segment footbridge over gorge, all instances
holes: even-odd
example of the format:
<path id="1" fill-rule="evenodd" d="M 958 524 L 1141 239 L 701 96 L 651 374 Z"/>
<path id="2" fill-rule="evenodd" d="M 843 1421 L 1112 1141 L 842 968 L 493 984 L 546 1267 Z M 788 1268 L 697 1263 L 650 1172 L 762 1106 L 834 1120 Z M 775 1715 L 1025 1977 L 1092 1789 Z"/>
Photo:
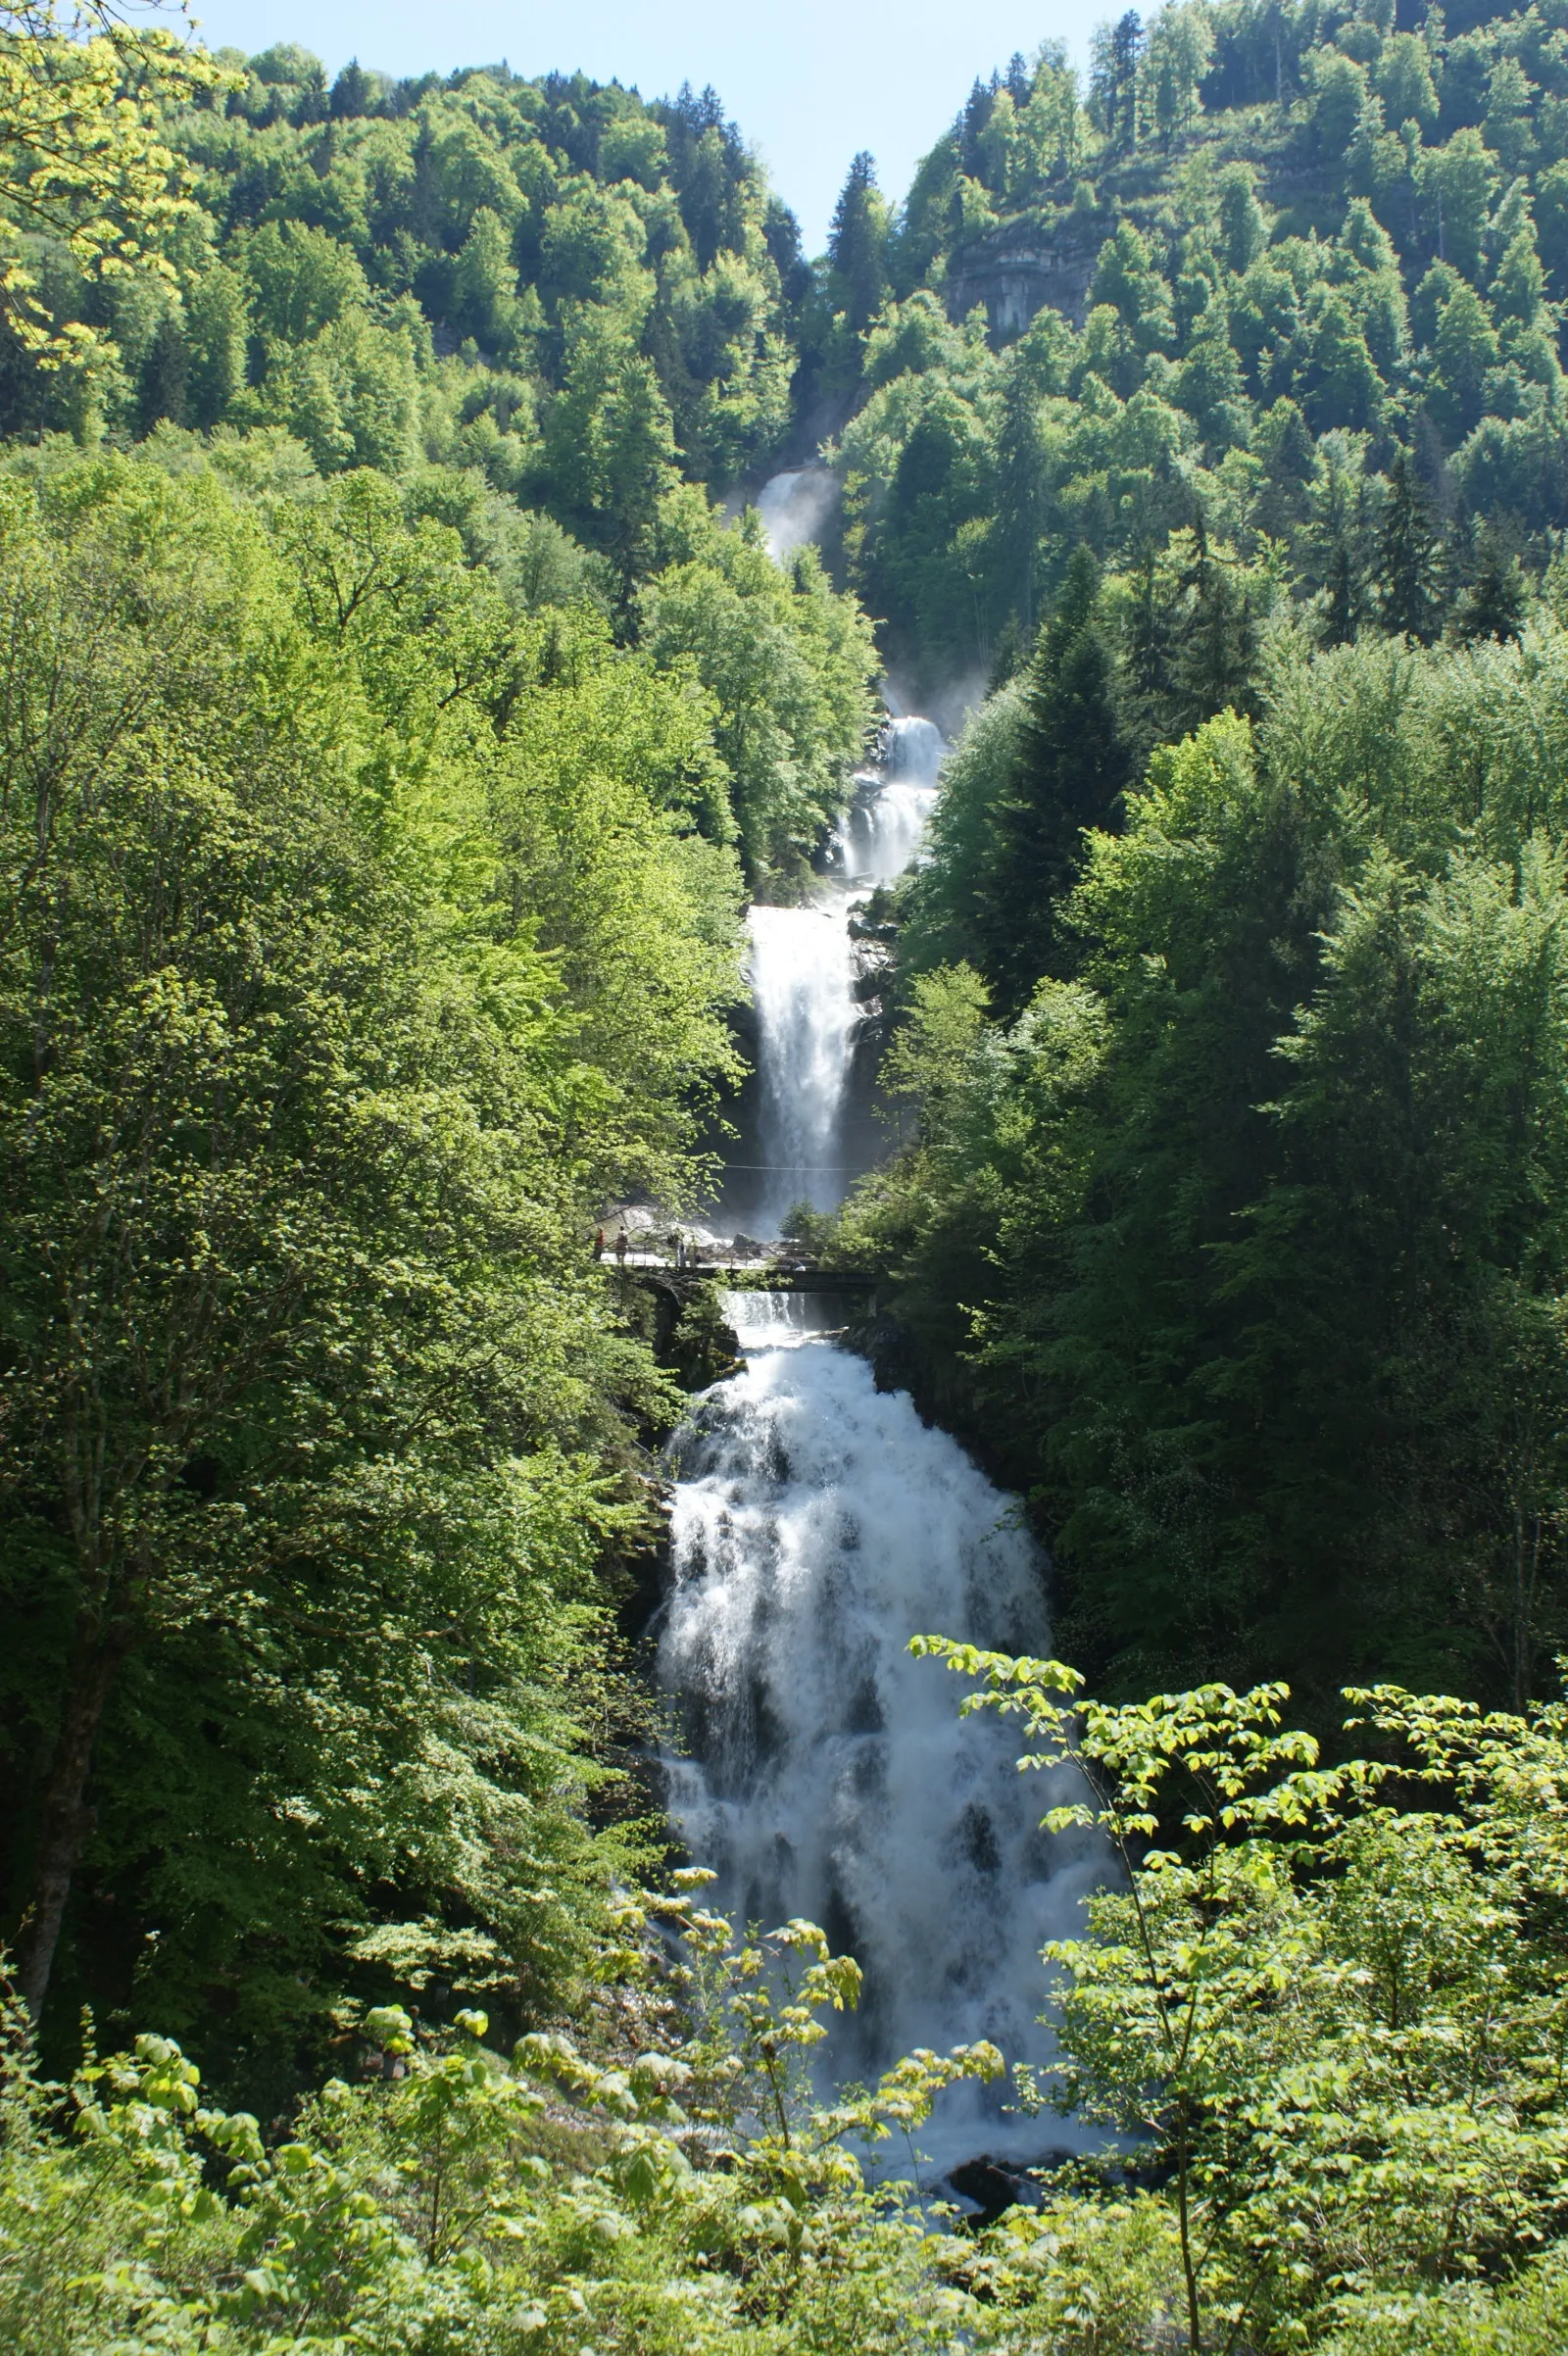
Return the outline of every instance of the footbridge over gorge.
<path id="1" fill-rule="evenodd" d="M 690 1257 L 677 1269 L 668 1259 L 651 1254 L 627 1252 L 623 1264 L 626 1272 L 639 1280 L 659 1286 L 693 1285 L 703 1282 L 730 1283 L 738 1290 L 823 1295 L 862 1295 L 872 1293 L 882 1280 L 876 1271 L 818 1266 L 808 1262 Z"/>

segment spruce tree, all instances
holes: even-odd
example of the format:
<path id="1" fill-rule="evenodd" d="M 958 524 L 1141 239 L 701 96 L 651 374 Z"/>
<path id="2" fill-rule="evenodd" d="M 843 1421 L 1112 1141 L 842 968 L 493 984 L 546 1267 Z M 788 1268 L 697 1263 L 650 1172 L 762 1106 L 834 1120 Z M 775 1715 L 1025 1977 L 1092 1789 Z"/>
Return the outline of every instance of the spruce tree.
<path id="1" fill-rule="evenodd" d="M 1016 1015 L 1043 976 L 1068 977 L 1077 967 L 1078 946 L 1063 908 L 1082 865 L 1084 829 L 1109 826 L 1130 772 L 1115 705 L 1113 657 L 1097 616 L 1100 571 L 1091 550 L 1081 545 L 1070 560 L 1067 575 L 1029 673 L 1025 717 L 1009 791 L 998 814 L 997 880 L 991 907 L 987 963 L 1001 1011 Z"/>
<path id="2" fill-rule="evenodd" d="M 172 311 L 159 320 L 141 371 L 138 407 L 142 433 L 149 432 L 160 420 L 167 419 L 177 425 L 186 422 L 189 368 L 189 353 L 180 321 Z"/>
<path id="3" fill-rule="evenodd" d="M 1342 528 L 1337 530 L 1330 546 L 1324 589 L 1324 603 L 1319 630 L 1320 643 L 1327 649 L 1354 641 L 1360 616 L 1361 593 L 1358 572 L 1347 532 Z"/>
<path id="4" fill-rule="evenodd" d="M 1297 403 L 1281 397 L 1259 419 L 1253 444 L 1254 453 L 1263 459 L 1265 472 L 1258 494 L 1255 513 L 1258 527 L 1276 538 L 1285 538 L 1306 518 L 1309 488 L 1319 471 L 1316 447 Z"/>
<path id="5" fill-rule="evenodd" d="M 884 210 L 876 184 L 874 159 L 863 150 L 854 158 L 829 229 L 829 261 L 836 282 L 840 304 L 854 332 L 863 332 L 880 310 L 886 289 Z"/>
<path id="6" fill-rule="evenodd" d="M 1430 642 L 1440 622 L 1433 583 L 1440 550 L 1427 500 L 1407 452 L 1397 450 L 1389 469 L 1389 491 L 1378 539 L 1377 571 L 1381 617 L 1389 632 L 1408 636 L 1424 644 Z"/>
<path id="7" fill-rule="evenodd" d="M 1457 617 L 1460 633 L 1467 641 L 1490 639 L 1504 642 L 1519 635 L 1529 590 L 1517 557 L 1494 529 L 1485 529 L 1480 537 L 1475 573 L 1459 604 Z"/>
<path id="8" fill-rule="evenodd" d="M 1132 574 L 1133 597 L 1125 612 L 1122 633 L 1122 725 L 1132 766 L 1168 733 L 1173 722 L 1174 675 L 1174 638 L 1167 579 L 1162 575 L 1156 542 L 1146 538 L 1137 554 Z"/>
<path id="9" fill-rule="evenodd" d="M 997 515 L 1004 566 L 1004 593 L 1025 644 L 1033 634 L 1035 618 L 1035 575 L 1038 542 L 1045 515 L 1046 456 L 1040 428 L 1039 404 L 1029 370 L 1015 349 L 1005 358 L 1001 419 L 997 436 Z"/>
<path id="10" fill-rule="evenodd" d="M 1143 23 L 1135 10 L 1127 10 L 1115 24 L 1109 36 L 1114 90 L 1111 131 L 1129 146 L 1137 145 L 1137 78 L 1146 44 Z"/>
<path id="11" fill-rule="evenodd" d="M 1330 454 L 1322 503 L 1314 530 L 1322 580 L 1322 597 L 1318 624 L 1318 642 L 1327 649 L 1353 642 L 1366 615 L 1368 595 L 1363 484 L 1359 498 L 1346 469 Z"/>
<path id="12" fill-rule="evenodd" d="M 357 58 L 352 58 L 337 75 L 329 94 L 329 113 L 334 120 L 363 117 L 369 112 L 372 94 L 369 77 L 360 66 Z"/>
<path id="13" fill-rule="evenodd" d="M 971 178 L 981 178 L 983 174 L 982 137 L 991 118 L 994 105 L 994 92 L 977 76 L 973 83 L 961 117 L 959 130 L 961 168 Z"/>
<path id="14" fill-rule="evenodd" d="M 1249 594 L 1237 585 L 1226 566 L 1214 559 L 1200 530 L 1198 558 L 1190 575 L 1191 601 L 1176 650 L 1175 672 L 1177 732 L 1188 733 L 1222 711 L 1248 712 L 1254 707 L 1251 675 L 1256 653 L 1256 626 Z"/>

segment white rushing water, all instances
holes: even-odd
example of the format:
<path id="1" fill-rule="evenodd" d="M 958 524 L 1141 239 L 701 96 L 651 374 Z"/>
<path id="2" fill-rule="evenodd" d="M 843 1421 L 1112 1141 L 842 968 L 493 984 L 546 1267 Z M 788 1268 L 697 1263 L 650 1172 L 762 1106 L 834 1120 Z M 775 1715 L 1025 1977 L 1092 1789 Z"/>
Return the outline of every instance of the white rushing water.
<path id="1" fill-rule="evenodd" d="M 760 494 L 757 503 L 769 554 L 780 563 L 800 548 L 815 542 L 840 494 L 837 476 L 825 466 L 814 465 L 782 472 L 770 478 Z"/>
<path id="2" fill-rule="evenodd" d="M 852 882 L 871 885 L 892 881 L 913 863 L 937 798 L 939 769 L 945 743 L 933 722 L 918 716 L 891 720 L 888 726 L 885 758 L 877 770 L 863 775 L 841 839 L 845 865 Z"/>
<path id="3" fill-rule="evenodd" d="M 765 1235 L 775 1235 L 788 1208 L 804 1201 L 818 1210 L 834 1206 L 847 1194 L 851 1175 L 842 1132 L 858 1014 L 850 918 L 872 887 L 901 875 L 915 858 L 937 795 L 943 740 L 930 720 L 914 717 L 890 721 L 880 765 L 862 773 L 839 844 L 846 881 L 822 888 L 814 904 L 805 908 L 753 907 L 749 912 L 751 978 L 760 1033 L 759 1208 L 752 1221 Z"/>
<path id="4" fill-rule="evenodd" d="M 940 1665 L 908 1656 L 908 1639 L 923 1630 L 1018 1652 L 1047 1648 L 1040 1559 L 1004 1498 L 948 1435 L 923 1425 L 907 1394 L 878 1393 L 868 1364 L 828 1338 L 845 1306 L 832 1299 L 734 1293 L 728 1304 L 748 1365 L 705 1395 L 673 1445 L 672 1578 L 659 1640 L 659 1676 L 682 1722 L 682 1755 L 667 1758 L 670 1812 L 693 1857 L 718 1872 L 715 1901 L 741 1924 L 813 1918 L 866 1974 L 862 2009 L 827 2048 L 833 2076 L 871 2076 L 909 2049 L 993 2038 L 1011 2060 L 1045 2058 L 1043 1941 L 1071 1932 L 1100 1860 L 1084 1842 L 1050 1841 L 1037 1827 L 1058 1792 L 1016 1773 L 1017 1722 L 958 1714 L 959 1686 Z M 760 1137 L 771 1225 L 795 1200 L 829 1207 L 848 1191 L 840 1136 L 858 1018 L 850 916 L 868 889 L 911 863 L 935 800 L 942 739 L 928 720 L 892 722 L 877 770 L 863 777 L 841 843 L 846 882 L 810 908 L 752 909 L 752 968 L 760 1031 Z M 940 2167 L 983 2153 L 1032 2156 L 1072 2136 L 1038 2122 L 1003 2121 L 996 2095 L 968 2086 L 948 2094 L 921 2142 Z"/>
<path id="5" fill-rule="evenodd" d="M 858 1013 L 848 921 L 849 895 L 837 892 L 817 907 L 797 909 L 758 906 L 749 910 L 752 984 L 760 1036 L 759 1139 L 763 1166 L 761 1227 L 775 1236 L 786 1209 L 803 1200 L 821 1209 L 841 1202 L 847 1188 L 840 1139 L 840 1120 L 849 1075 Z"/>
<path id="6" fill-rule="evenodd" d="M 941 1666 L 908 1655 L 909 1637 L 929 1630 L 1014 1651 L 1038 1651 L 1047 1640 L 1036 1552 L 998 1493 L 951 1438 L 922 1424 L 907 1394 L 877 1392 L 868 1364 L 819 1335 L 841 1303 L 736 1293 L 728 1301 L 749 1366 L 707 1394 L 678 1443 L 672 1542 L 674 1579 L 660 1644 L 660 1680 L 680 1703 L 690 1756 L 669 1762 L 671 1811 L 692 1854 L 718 1871 L 717 1898 L 742 1922 L 814 1918 L 866 1973 L 862 2009 L 832 2049 L 837 2075 L 871 2075 L 907 2050 L 992 2037 L 1011 2059 L 1042 2056 L 1043 1941 L 1069 1930 L 1093 1861 L 1042 1837 L 1037 1822 L 1054 1795 L 1039 1776 L 1019 1777 L 1015 1723 L 958 1715 L 959 1686 Z M 998 2120 L 995 2100 L 968 2088 L 950 2097 L 927 2146 L 942 2161 L 1050 2143 L 1052 2130 Z"/>

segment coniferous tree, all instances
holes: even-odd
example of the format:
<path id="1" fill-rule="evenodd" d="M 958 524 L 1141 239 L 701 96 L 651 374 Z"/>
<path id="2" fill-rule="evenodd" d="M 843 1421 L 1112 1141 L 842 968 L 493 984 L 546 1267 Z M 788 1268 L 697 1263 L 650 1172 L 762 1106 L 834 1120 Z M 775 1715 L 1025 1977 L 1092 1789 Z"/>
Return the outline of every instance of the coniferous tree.
<path id="1" fill-rule="evenodd" d="M 296 121 L 302 125 L 317 123 L 326 121 L 329 113 L 329 98 L 323 70 L 318 61 L 312 60 L 297 107 Z"/>
<path id="2" fill-rule="evenodd" d="M 798 307 L 811 286 L 811 272 L 803 251 L 799 221 L 791 209 L 776 197 L 769 199 L 763 221 L 763 241 L 778 272 L 782 295 L 787 304 Z"/>
<path id="3" fill-rule="evenodd" d="M 185 391 L 190 421 L 207 429 L 218 423 L 244 381 L 247 317 L 244 285 L 236 273 L 219 263 L 209 270 L 192 288 L 186 304 L 187 380 Z"/>
<path id="4" fill-rule="evenodd" d="M 1191 598 L 1186 623 L 1177 645 L 1175 662 L 1176 722 L 1180 732 L 1187 733 L 1225 709 L 1247 712 L 1252 705 L 1251 672 L 1256 651 L 1256 625 L 1248 593 L 1237 586 L 1228 567 L 1213 556 L 1200 518 L 1195 560 L 1188 576 Z"/>
<path id="5" fill-rule="evenodd" d="M 1488 639 L 1505 642 L 1519 635 L 1529 593 L 1516 552 L 1509 550 L 1500 534 L 1489 528 L 1480 535 L 1475 574 L 1458 604 L 1456 617 L 1460 634 L 1469 641 Z"/>
<path id="6" fill-rule="evenodd" d="M 1214 554 L 1200 511 L 1175 545 L 1162 553 L 1156 540 L 1146 541 L 1133 573 L 1133 595 L 1122 625 L 1122 682 L 1119 711 L 1124 735 L 1141 763 L 1156 745 L 1187 734 L 1221 710 L 1250 711 L 1254 707 L 1251 676 L 1256 651 L 1256 626 L 1250 588 L 1237 578 L 1236 561 Z"/>
<path id="7" fill-rule="evenodd" d="M 1110 33 L 1111 93 L 1109 128 L 1112 136 L 1131 146 L 1137 143 L 1137 77 L 1146 43 L 1142 22 L 1136 11 L 1128 9 L 1116 23 Z"/>
<path id="8" fill-rule="evenodd" d="M 1306 515 L 1308 490 L 1318 470 L 1314 443 L 1298 404 L 1283 398 L 1259 421 L 1253 451 L 1263 459 L 1265 471 L 1256 506 L 1257 527 L 1277 537 L 1287 538 Z"/>
<path id="9" fill-rule="evenodd" d="M 368 112 L 372 94 L 369 77 L 360 66 L 357 58 L 352 58 L 339 74 L 333 83 L 329 95 L 329 113 L 334 120 L 361 117 Z"/>
<path id="10" fill-rule="evenodd" d="M 872 155 L 863 150 L 855 157 L 834 214 L 829 237 L 829 259 L 848 321 L 854 332 L 863 332 L 880 310 L 887 288 L 885 250 L 886 227 Z"/>
<path id="11" fill-rule="evenodd" d="M 999 813 L 999 859 L 987 960 L 1002 1011 L 1018 1012 L 1042 976 L 1068 977 L 1077 965 L 1077 947 L 1063 908 L 1082 866 L 1084 829 L 1110 825 L 1130 769 L 1117 715 L 1112 653 L 1098 619 L 1099 568 L 1091 550 L 1081 544 L 1070 561 L 1067 575 L 1031 668 L 1021 737 L 1009 794 Z"/>
<path id="12" fill-rule="evenodd" d="M 140 385 L 140 422 L 144 433 L 163 419 L 181 425 L 186 420 L 189 358 L 185 337 L 178 319 L 172 312 L 164 315 L 155 331 L 142 371 Z"/>
<path id="13" fill-rule="evenodd" d="M 984 162 L 980 141 L 993 114 L 994 92 L 977 76 L 964 106 L 960 126 L 960 159 L 964 172 L 974 178 L 983 177 Z"/>
<path id="14" fill-rule="evenodd" d="M 997 441 L 997 510 L 1005 569 L 1005 592 L 1025 643 L 1033 631 L 1035 618 L 1035 575 L 1038 542 L 1043 520 L 1045 481 L 1045 453 L 1040 429 L 1039 407 L 1028 368 L 1014 352 L 1009 358 Z"/>
<path id="15" fill-rule="evenodd" d="M 1324 592 L 1324 603 L 1319 634 L 1321 644 L 1327 649 L 1353 641 L 1361 614 L 1361 589 L 1359 575 L 1347 532 L 1342 527 L 1336 530 L 1330 546 Z"/>
<path id="16" fill-rule="evenodd" d="M 1434 583 L 1440 546 L 1427 500 L 1407 453 L 1398 450 L 1389 469 L 1389 492 L 1378 540 L 1377 572 L 1382 621 L 1389 631 L 1429 644 L 1439 622 Z"/>
<path id="17" fill-rule="evenodd" d="M 1363 531 L 1364 515 L 1356 512 L 1350 479 L 1344 467 L 1330 459 L 1323 490 L 1323 500 L 1315 528 L 1323 596 L 1318 624 L 1319 643 L 1326 648 L 1352 642 L 1367 614 L 1368 583 Z"/>
<path id="18" fill-rule="evenodd" d="M 1129 742 L 1130 766 L 1136 767 L 1167 731 L 1173 689 L 1173 639 L 1170 603 L 1160 571 L 1157 545 L 1151 538 L 1139 550 L 1133 574 L 1133 595 L 1123 624 L 1121 715 L 1123 731 Z"/>

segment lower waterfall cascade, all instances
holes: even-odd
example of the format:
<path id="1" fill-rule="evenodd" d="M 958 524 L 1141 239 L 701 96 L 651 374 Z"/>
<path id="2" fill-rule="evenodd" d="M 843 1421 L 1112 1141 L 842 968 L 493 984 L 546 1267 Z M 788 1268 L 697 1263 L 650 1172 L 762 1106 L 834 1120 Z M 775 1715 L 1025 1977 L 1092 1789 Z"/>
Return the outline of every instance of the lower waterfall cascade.
<path id="1" fill-rule="evenodd" d="M 657 1674 L 680 1729 L 681 1750 L 665 1755 L 667 1808 L 690 1856 L 718 1875 L 711 1902 L 742 1926 L 808 1917 L 863 1968 L 862 2004 L 824 2048 L 827 2076 L 869 2080 L 907 2050 L 992 2039 L 1011 2062 L 1049 2059 L 1043 1942 L 1076 1929 L 1081 1898 L 1103 1871 L 1092 1841 L 1039 1832 L 1056 1780 L 1017 1773 L 1018 1724 L 988 1711 L 961 1718 L 958 1681 L 906 1647 L 925 1631 L 1020 1653 L 1048 1648 L 1040 1560 L 1015 1511 L 949 1435 L 923 1424 L 908 1394 L 879 1392 L 867 1361 L 835 1342 L 841 1300 L 735 1291 L 726 1302 L 747 1364 L 702 1396 L 669 1448 L 673 1488 L 669 1586 L 659 1623 Z M 829 1208 L 849 1191 L 839 1125 L 858 1018 L 849 924 L 865 890 L 910 863 L 935 798 L 941 740 L 928 721 L 893 722 L 879 773 L 861 779 L 839 844 L 847 879 L 809 908 L 752 910 L 753 976 L 760 1036 L 760 1136 L 774 1219 L 799 1199 Z M 1030 2157 L 1081 2138 L 1069 2128 L 1001 2116 L 997 2091 L 968 2086 L 946 2094 L 920 2144 L 939 2168 L 978 2155 Z"/>

